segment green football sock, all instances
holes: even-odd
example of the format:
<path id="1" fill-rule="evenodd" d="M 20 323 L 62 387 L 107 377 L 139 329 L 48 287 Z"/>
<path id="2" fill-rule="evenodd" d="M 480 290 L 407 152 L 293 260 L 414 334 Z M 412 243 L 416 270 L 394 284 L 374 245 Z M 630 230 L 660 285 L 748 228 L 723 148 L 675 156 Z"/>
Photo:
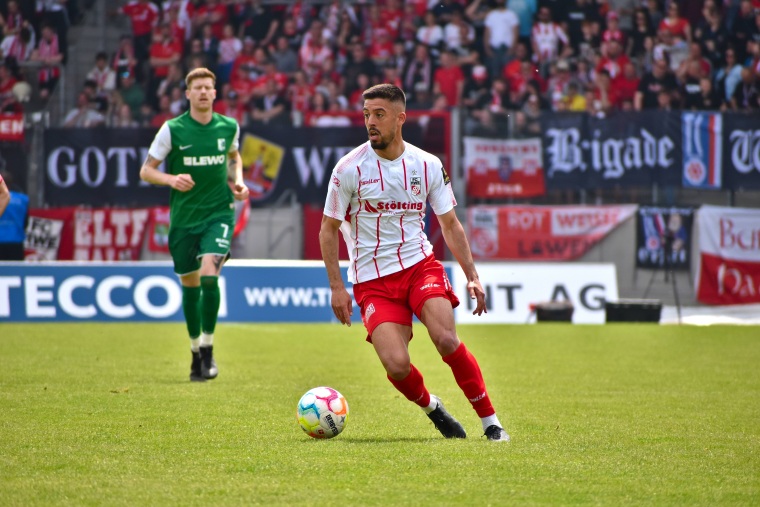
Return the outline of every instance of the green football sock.
<path id="1" fill-rule="evenodd" d="M 182 306 L 189 336 L 192 339 L 199 337 L 201 329 L 201 313 L 200 309 L 201 287 L 192 287 L 182 286 L 183 297 L 182 300 Z"/>
<path id="2" fill-rule="evenodd" d="M 204 333 L 213 334 L 214 332 L 220 305 L 220 294 L 217 276 L 201 276 L 202 299 L 201 304 L 201 328 Z"/>

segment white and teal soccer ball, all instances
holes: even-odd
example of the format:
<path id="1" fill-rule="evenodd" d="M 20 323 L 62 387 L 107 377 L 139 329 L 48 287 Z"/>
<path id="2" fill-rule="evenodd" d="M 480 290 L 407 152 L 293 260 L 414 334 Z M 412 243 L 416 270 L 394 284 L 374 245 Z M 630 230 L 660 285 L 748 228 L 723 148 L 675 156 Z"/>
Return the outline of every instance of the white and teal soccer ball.
<path id="1" fill-rule="evenodd" d="M 297 421 L 301 428 L 311 437 L 319 439 L 330 439 L 340 434 L 345 427 L 349 412 L 348 405 L 344 396 L 334 389 L 329 387 L 316 387 L 306 392 L 299 401 L 297 408 Z"/>

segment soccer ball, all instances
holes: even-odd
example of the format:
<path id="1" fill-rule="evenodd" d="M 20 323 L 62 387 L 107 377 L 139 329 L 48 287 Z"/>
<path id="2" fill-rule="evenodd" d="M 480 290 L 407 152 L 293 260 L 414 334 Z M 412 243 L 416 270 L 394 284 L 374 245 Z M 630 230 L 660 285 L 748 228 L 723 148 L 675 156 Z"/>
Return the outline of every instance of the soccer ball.
<path id="1" fill-rule="evenodd" d="M 348 405 L 345 398 L 335 389 L 328 387 L 316 387 L 306 392 L 299 401 L 297 408 L 297 421 L 300 426 L 309 436 L 319 439 L 329 439 L 335 437 L 343 431 L 348 417 Z"/>

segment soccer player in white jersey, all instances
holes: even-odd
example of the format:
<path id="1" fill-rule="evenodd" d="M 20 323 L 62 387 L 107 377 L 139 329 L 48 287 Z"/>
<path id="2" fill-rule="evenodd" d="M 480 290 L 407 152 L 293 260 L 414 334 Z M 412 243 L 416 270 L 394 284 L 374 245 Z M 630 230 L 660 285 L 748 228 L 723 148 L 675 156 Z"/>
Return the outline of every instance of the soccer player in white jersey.
<path id="1" fill-rule="evenodd" d="M 465 273 L 470 297 L 478 301 L 473 314 L 481 315 L 486 309 L 484 292 L 476 271 L 467 239 L 453 208 L 456 204 L 447 173 L 438 158 L 402 140 L 401 130 L 406 118 L 404 92 L 392 84 L 379 84 L 364 91 L 364 117 L 369 140 L 342 158 L 333 170 L 320 231 L 320 245 L 331 288 L 331 305 L 339 322 L 351 326 L 352 302 L 341 277 L 338 258 L 338 230 L 342 232 L 350 257 L 349 279 L 367 331 L 367 341 L 372 343 L 390 381 L 406 398 L 420 406 L 446 438 L 466 438 L 466 432 L 460 423 L 446 411 L 440 399 L 430 394 L 420 373 L 411 362 L 408 347 L 412 334 L 412 314 L 416 315 L 425 326 L 442 359 L 451 367 L 455 379 L 481 420 L 485 436 L 492 441 L 509 441 L 490 401 L 478 363 L 456 334 L 453 310 L 459 303 L 441 263 L 434 257 L 431 245 L 424 232 L 425 202 L 429 200 L 440 222 L 445 241 Z"/>

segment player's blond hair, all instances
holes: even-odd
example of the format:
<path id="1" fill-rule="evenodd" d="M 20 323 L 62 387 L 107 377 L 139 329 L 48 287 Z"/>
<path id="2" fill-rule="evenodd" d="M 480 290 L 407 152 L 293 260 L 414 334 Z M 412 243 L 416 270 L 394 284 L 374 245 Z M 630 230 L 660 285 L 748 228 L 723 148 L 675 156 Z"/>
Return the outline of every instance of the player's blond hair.
<path id="1" fill-rule="evenodd" d="M 188 73 L 185 79 L 186 87 L 189 89 L 193 80 L 201 78 L 211 78 L 215 85 L 216 81 L 216 77 L 214 73 L 210 70 L 204 67 L 200 67 L 194 69 Z"/>

